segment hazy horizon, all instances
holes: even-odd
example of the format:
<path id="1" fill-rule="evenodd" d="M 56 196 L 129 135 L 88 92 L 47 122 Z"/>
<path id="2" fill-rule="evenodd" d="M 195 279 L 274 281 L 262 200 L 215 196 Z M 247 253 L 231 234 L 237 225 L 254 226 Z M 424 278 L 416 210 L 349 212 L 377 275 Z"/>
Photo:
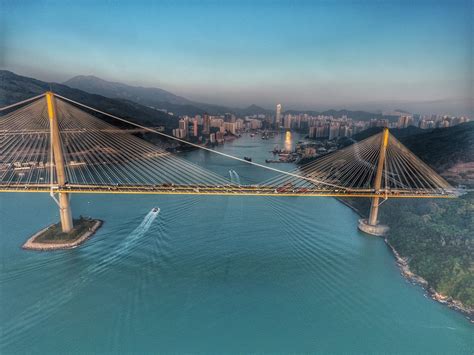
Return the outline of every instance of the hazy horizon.
<path id="1" fill-rule="evenodd" d="M 136 86 L 157 87 L 192 100 L 235 107 L 243 107 L 253 104 L 272 109 L 276 103 L 282 103 L 285 109 L 350 109 L 383 110 L 401 109 L 471 115 L 473 90 L 471 41 L 472 1 L 457 0 L 440 2 L 371 1 L 313 2 L 266 1 L 255 4 L 246 1 L 225 3 L 185 1 L 135 4 L 131 2 L 95 3 L 93 12 L 86 1 L 80 3 L 47 1 L 3 3 L 0 67 L 19 74 L 47 81 L 63 82 L 77 75 L 93 75 L 103 79 Z"/>

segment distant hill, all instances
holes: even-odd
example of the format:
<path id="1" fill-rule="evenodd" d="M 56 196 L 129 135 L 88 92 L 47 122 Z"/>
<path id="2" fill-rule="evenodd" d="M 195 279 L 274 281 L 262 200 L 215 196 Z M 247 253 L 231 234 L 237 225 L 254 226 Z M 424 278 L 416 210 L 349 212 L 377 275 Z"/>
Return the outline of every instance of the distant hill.
<path id="1" fill-rule="evenodd" d="M 263 108 L 254 104 L 253 104 L 243 109 L 236 109 L 237 113 L 238 113 L 243 116 L 247 115 L 264 114 L 273 114 L 274 112 L 270 110 Z"/>
<path id="2" fill-rule="evenodd" d="M 260 107 L 253 105 L 243 109 L 239 108 L 234 108 L 198 102 L 193 101 L 159 88 L 153 88 L 127 85 L 122 83 L 107 81 L 94 76 L 76 76 L 63 83 L 66 85 L 87 92 L 100 95 L 111 98 L 117 98 L 132 101 L 147 106 L 158 109 L 164 109 L 177 115 L 193 115 L 206 113 L 211 114 L 215 114 L 234 113 L 242 116 L 263 113 L 268 113 L 268 111 Z"/>
<path id="3" fill-rule="evenodd" d="M 173 128 L 177 126 L 176 118 L 167 114 L 128 100 L 113 99 L 90 93 L 61 84 L 44 82 L 36 79 L 18 75 L 10 71 L 0 70 L 0 105 L 3 106 L 36 96 L 48 90 L 51 90 L 58 94 L 106 112 L 117 115 L 124 118 L 128 118 L 132 121 L 150 126 L 158 126 L 162 125 L 169 128 Z"/>
<path id="4" fill-rule="evenodd" d="M 117 98 L 129 100 L 147 106 L 160 109 L 164 109 L 177 115 L 192 115 L 207 113 L 213 115 L 231 113 L 241 116 L 248 116 L 258 114 L 274 115 L 274 110 L 269 110 L 253 104 L 245 108 L 235 108 L 193 101 L 159 88 L 150 88 L 137 86 L 133 86 L 117 82 L 108 81 L 92 76 L 77 76 L 70 79 L 63 84 L 88 92 L 112 98 Z M 345 115 L 355 120 L 369 120 L 375 118 L 385 118 L 392 121 L 398 119 L 398 116 L 385 116 L 380 113 L 374 113 L 363 111 L 340 110 L 314 111 L 288 110 L 285 113 L 295 114 L 306 113 L 313 115 L 324 115 L 338 117 Z"/>
<path id="5" fill-rule="evenodd" d="M 409 114 L 411 113 L 401 109 L 398 109 L 393 110 L 397 113 L 404 114 Z"/>
<path id="6" fill-rule="evenodd" d="M 80 75 L 72 78 L 62 84 L 91 93 L 113 98 L 119 98 L 128 100 L 143 104 L 144 105 L 149 105 L 154 102 L 167 102 L 171 104 L 186 105 L 193 104 L 190 100 L 159 88 L 152 88 L 133 86 L 117 82 L 112 82 L 104 80 L 94 76 L 84 76 Z"/>
<path id="7" fill-rule="evenodd" d="M 400 138 L 401 142 L 409 149 L 415 153 L 419 158 L 435 168 L 438 172 L 443 172 L 455 165 L 461 163 L 474 162 L 474 121 L 447 128 L 434 129 L 429 132 L 407 136 Z"/>

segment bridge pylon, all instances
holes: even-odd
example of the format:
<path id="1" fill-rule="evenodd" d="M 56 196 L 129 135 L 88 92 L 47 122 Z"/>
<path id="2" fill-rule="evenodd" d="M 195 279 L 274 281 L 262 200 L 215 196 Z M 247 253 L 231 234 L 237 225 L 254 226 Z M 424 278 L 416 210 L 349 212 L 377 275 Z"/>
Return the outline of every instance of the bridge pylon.
<path id="1" fill-rule="evenodd" d="M 380 193 L 381 186 L 387 148 L 388 144 L 389 134 L 389 129 L 385 126 L 381 139 L 380 149 L 377 168 L 374 184 L 374 189 L 376 193 Z M 368 225 L 374 226 L 378 224 L 378 214 L 380 197 L 378 196 L 372 198 L 370 213 L 368 221 Z"/>
<path id="2" fill-rule="evenodd" d="M 376 195 L 372 198 L 370 211 L 368 220 L 364 219 L 359 220 L 358 228 L 362 231 L 369 234 L 379 236 L 385 235 L 388 230 L 388 226 L 378 224 L 378 214 L 380 203 L 380 195 L 382 184 L 383 173 L 386 162 L 386 153 L 389 140 L 389 129 L 385 127 L 381 136 L 381 139 L 376 173 L 374 183 L 374 191 Z"/>
<path id="3" fill-rule="evenodd" d="M 51 145 L 57 179 L 57 188 L 63 188 L 67 182 L 64 165 L 64 157 L 59 129 L 59 125 L 57 117 L 56 107 L 54 95 L 52 92 L 48 91 L 45 96 L 47 104 L 47 108 L 50 125 L 50 135 Z M 62 229 L 63 232 L 67 233 L 71 231 L 73 227 L 73 223 L 72 214 L 70 206 L 69 195 L 68 193 L 60 192 L 59 195 L 58 203 L 60 211 L 60 217 Z M 54 164 L 52 160 L 50 164 Z M 50 179 L 53 179 L 52 175 Z"/>

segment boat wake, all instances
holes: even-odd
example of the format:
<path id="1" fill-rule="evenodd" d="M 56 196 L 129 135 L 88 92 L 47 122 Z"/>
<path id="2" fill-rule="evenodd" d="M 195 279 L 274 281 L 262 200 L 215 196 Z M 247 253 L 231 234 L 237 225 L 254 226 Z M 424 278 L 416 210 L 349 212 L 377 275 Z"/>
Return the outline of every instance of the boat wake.
<path id="1" fill-rule="evenodd" d="M 240 185 L 240 177 L 235 170 L 229 170 L 229 172 L 230 178 L 232 183 Z"/>
<path id="2" fill-rule="evenodd" d="M 105 272 L 112 265 L 126 257 L 144 234 L 148 231 L 160 212 L 160 208 L 153 208 L 136 228 L 109 254 L 98 263 L 87 268 L 69 285 L 61 289 L 57 289 L 49 295 L 32 304 L 28 307 L 20 314 L 9 322 L 4 323 L 1 327 L 2 339 L 0 343 L 0 349 L 12 343 L 26 333 L 30 329 L 51 316 L 59 310 L 59 306 L 66 304 L 77 294 L 78 290 L 85 286 L 94 277 Z"/>
<path id="3" fill-rule="evenodd" d="M 154 221 L 158 216 L 160 212 L 160 208 L 153 208 L 145 217 L 138 227 L 137 227 L 115 248 L 113 252 L 100 261 L 99 265 L 91 265 L 91 268 L 86 269 L 85 276 L 86 276 L 92 273 L 96 274 L 101 273 L 107 269 L 111 264 L 116 262 L 124 258 L 133 248 L 136 244 L 139 239 L 148 231 Z"/>

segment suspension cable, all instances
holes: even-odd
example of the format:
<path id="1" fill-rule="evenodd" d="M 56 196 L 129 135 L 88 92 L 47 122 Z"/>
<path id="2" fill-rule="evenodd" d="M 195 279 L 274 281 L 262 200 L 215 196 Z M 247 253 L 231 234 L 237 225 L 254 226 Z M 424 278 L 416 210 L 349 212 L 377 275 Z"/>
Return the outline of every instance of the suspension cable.
<path id="1" fill-rule="evenodd" d="M 40 98 L 44 96 L 45 95 L 44 93 L 22 101 L 6 106 L 0 108 L 0 112 L 3 111 L 7 110 L 14 107 L 18 106 L 22 104 L 30 102 Z"/>
<path id="2" fill-rule="evenodd" d="M 221 152 L 184 140 L 156 130 L 133 122 L 117 116 L 108 113 L 94 108 L 57 94 L 53 94 L 62 99 L 83 107 L 96 112 L 107 116 L 131 125 L 141 128 L 150 132 L 155 133 L 164 137 L 178 141 L 200 149 L 204 150 L 244 163 L 262 168 L 282 174 L 295 177 L 302 179 L 308 180 L 316 183 L 338 188 L 340 189 L 344 189 L 344 187 L 307 177 L 303 176 L 293 173 L 284 171 L 257 163 L 248 161 L 244 159 L 240 158 Z"/>

